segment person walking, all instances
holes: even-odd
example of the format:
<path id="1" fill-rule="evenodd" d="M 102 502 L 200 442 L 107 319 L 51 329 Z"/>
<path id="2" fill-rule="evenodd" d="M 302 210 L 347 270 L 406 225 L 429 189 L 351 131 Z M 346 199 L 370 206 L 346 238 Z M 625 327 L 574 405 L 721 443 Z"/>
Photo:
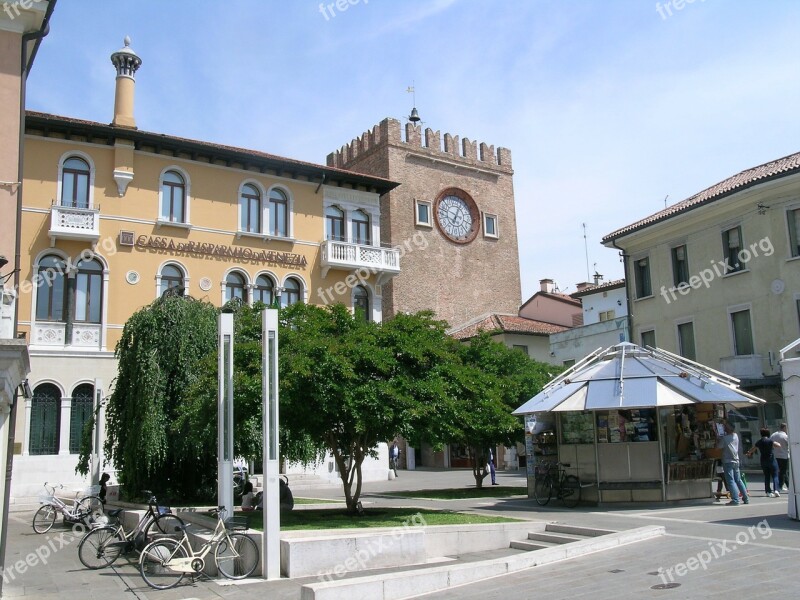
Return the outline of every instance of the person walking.
<path id="1" fill-rule="evenodd" d="M 397 442 L 395 441 L 390 449 L 389 457 L 390 459 L 390 469 L 393 470 L 395 477 L 398 477 L 397 470 L 398 461 L 399 457 L 399 448 Z"/>
<path id="2" fill-rule="evenodd" d="M 781 444 L 773 448 L 773 452 L 775 456 L 778 466 L 778 477 L 780 486 L 780 491 L 788 491 L 789 463 L 789 442 L 786 423 L 781 423 L 779 431 L 777 431 L 770 436 L 770 439 Z"/>
<path id="3" fill-rule="evenodd" d="M 774 449 L 780 446 L 780 443 L 773 441 L 770 437 L 769 429 L 765 428 L 760 428 L 761 437 L 747 453 L 747 457 L 751 457 L 753 453 L 758 452 L 760 457 L 760 464 L 764 475 L 765 489 L 767 497 L 780 497 L 780 487 L 778 479 L 778 465 L 774 453 Z M 773 488 L 771 491 L 771 484 Z"/>
<path id="4" fill-rule="evenodd" d="M 740 443 L 738 435 L 729 423 L 725 423 L 724 428 L 725 434 L 722 438 L 722 465 L 727 487 L 731 495 L 731 500 L 726 504 L 738 506 L 740 503 L 740 492 L 741 494 L 741 501 L 745 504 L 749 504 L 749 497 L 746 487 L 742 481 L 740 472 L 739 457 L 739 453 Z"/>
<path id="5" fill-rule="evenodd" d="M 494 462 L 493 450 L 490 447 L 488 454 L 488 462 L 490 470 L 491 480 L 491 485 L 500 485 L 496 481 L 496 470 Z"/>

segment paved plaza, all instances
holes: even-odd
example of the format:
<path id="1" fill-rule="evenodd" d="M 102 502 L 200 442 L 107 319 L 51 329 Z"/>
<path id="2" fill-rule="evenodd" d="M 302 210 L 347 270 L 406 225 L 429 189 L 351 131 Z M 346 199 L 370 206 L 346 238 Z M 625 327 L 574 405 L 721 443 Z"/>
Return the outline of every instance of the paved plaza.
<path id="1" fill-rule="evenodd" d="M 647 525 L 665 526 L 666 536 L 550 565 L 533 568 L 444 592 L 431 594 L 426 597 L 444 599 L 556 598 L 560 597 L 604 599 L 651 598 L 687 599 L 728 596 L 770 598 L 800 597 L 800 581 L 795 574 L 800 566 L 800 525 L 786 516 L 787 497 L 767 498 L 756 475 L 751 476 L 751 504 L 735 507 L 709 500 L 564 509 L 555 501 L 543 508 L 525 497 L 440 501 L 391 498 L 383 492 L 474 486 L 470 470 L 427 470 L 401 471 L 398 480 L 364 484 L 364 506 L 411 506 L 459 510 L 610 529 L 630 529 Z M 232 582 L 203 580 L 192 583 L 188 579 L 172 590 L 157 591 L 145 586 L 133 562 L 122 560 L 112 570 L 88 571 L 77 558 L 77 537 L 59 525 L 46 535 L 36 535 L 31 528 L 32 508 L 10 513 L 4 597 L 49 600 L 78 597 L 95 600 L 136 599 L 197 599 L 266 597 L 283 600 L 299 600 L 301 585 L 318 579 Z M 340 490 L 332 486 L 296 491 L 298 497 L 341 498 Z M 498 481 L 503 485 L 524 485 L 524 475 L 498 472 Z M 679 584 L 668 589 L 652 589 L 662 584 Z M 14 568 L 27 558 L 33 566 Z"/>

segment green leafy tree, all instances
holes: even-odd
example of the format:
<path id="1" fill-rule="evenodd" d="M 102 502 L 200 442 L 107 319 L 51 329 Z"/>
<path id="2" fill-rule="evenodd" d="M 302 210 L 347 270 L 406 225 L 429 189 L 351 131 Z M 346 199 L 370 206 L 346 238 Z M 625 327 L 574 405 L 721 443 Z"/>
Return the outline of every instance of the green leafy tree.
<path id="1" fill-rule="evenodd" d="M 202 373 L 201 362 L 216 351 L 216 321 L 218 310 L 211 304 L 189 298 L 173 296 L 161 298 L 136 312 L 126 323 L 116 349 L 118 375 L 106 409 L 106 454 L 120 472 L 120 480 L 131 494 L 137 495 L 144 488 L 176 496 L 201 489 L 204 477 L 203 462 L 197 463 L 210 450 L 197 444 L 175 444 L 173 425 L 182 413 L 184 393 L 195 384 Z M 216 427 L 215 419 L 206 427 Z"/>
<path id="2" fill-rule="evenodd" d="M 460 347 L 462 370 L 458 371 L 460 435 L 453 438 L 468 447 L 472 462 L 476 485 L 480 488 L 487 474 L 488 450 L 499 444 L 509 445 L 523 440 L 523 430 L 518 418 L 510 415 L 514 409 L 540 391 L 560 368 L 532 360 L 524 353 L 492 340 L 489 334 L 484 332 Z"/>

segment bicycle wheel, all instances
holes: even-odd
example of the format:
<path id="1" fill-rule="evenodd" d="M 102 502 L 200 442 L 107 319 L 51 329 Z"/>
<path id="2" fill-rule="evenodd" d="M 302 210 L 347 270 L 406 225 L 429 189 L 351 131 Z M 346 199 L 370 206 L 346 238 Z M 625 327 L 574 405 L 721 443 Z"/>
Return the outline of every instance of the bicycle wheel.
<path id="1" fill-rule="evenodd" d="M 123 552 L 125 544 L 125 539 L 116 527 L 107 526 L 91 530 L 81 540 L 78 547 L 78 553 L 81 563 L 89 569 L 95 570 L 109 566 L 115 562 Z"/>
<path id="2" fill-rule="evenodd" d="M 560 495 L 565 506 L 569 508 L 574 508 L 579 503 L 581 490 L 580 481 L 577 476 L 571 475 L 566 475 L 562 481 Z"/>
<path id="3" fill-rule="evenodd" d="M 170 567 L 170 561 L 189 557 L 184 547 L 175 540 L 166 538 L 153 541 L 144 548 L 139 559 L 139 570 L 145 582 L 154 589 L 168 589 L 177 585 L 185 575 L 175 567 Z"/>
<path id="4" fill-rule="evenodd" d="M 259 554 L 256 543 L 244 533 L 230 533 L 227 538 L 218 543 L 215 552 L 215 561 L 218 571 L 228 579 L 244 579 L 253 573 L 257 567 Z"/>
<path id="5" fill-rule="evenodd" d="M 537 476 L 535 481 L 534 490 L 534 497 L 537 503 L 542 506 L 547 505 L 551 498 L 553 485 L 551 477 L 548 475 L 543 476 Z"/>
<path id="6" fill-rule="evenodd" d="M 163 514 L 158 516 L 147 525 L 144 534 L 145 540 L 151 541 L 154 536 L 159 535 L 181 536 L 186 526 L 182 519 L 172 514 Z"/>
<path id="7" fill-rule="evenodd" d="M 51 529 L 55 522 L 57 514 L 56 509 L 50 505 L 42 505 L 36 512 L 33 519 L 33 528 L 35 532 L 41 534 L 45 533 Z"/>
<path id="8" fill-rule="evenodd" d="M 100 498 L 96 496 L 88 496 L 83 498 L 79 501 L 75 510 L 76 520 L 83 521 L 86 525 L 90 525 L 104 515 L 104 509 L 103 504 Z"/>

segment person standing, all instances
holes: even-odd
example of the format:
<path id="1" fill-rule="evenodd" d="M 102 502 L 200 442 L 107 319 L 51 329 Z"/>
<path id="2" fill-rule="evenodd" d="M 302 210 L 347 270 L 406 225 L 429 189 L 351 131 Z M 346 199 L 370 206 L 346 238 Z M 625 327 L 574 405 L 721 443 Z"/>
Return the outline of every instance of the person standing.
<path id="1" fill-rule="evenodd" d="M 789 442 L 786 423 L 781 423 L 780 430 L 772 434 L 770 438 L 774 442 L 778 442 L 779 446 L 774 447 L 773 450 L 778 466 L 778 477 L 780 486 L 780 491 L 788 491 L 789 461 Z"/>
<path id="2" fill-rule="evenodd" d="M 395 477 L 398 477 L 397 470 L 398 461 L 399 457 L 399 448 L 396 440 L 390 450 L 389 458 L 390 456 L 390 469 L 392 469 L 394 473 Z"/>
<path id="3" fill-rule="evenodd" d="M 726 423 L 724 427 L 725 434 L 722 438 L 722 465 L 727 487 L 731 495 L 731 500 L 726 504 L 731 505 L 740 505 L 740 495 L 744 504 L 749 504 L 749 498 L 746 487 L 741 479 L 739 460 L 739 450 L 740 444 L 738 435 L 730 424 Z"/>
<path id="4" fill-rule="evenodd" d="M 767 497 L 780 497 L 778 475 L 778 465 L 774 453 L 774 449 L 780 446 L 780 443 L 773 441 L 770 437 L 769 429 L 761 427 L 760 432 L 761 437 L 747 453 L 748 458 L 752 456 L 754 452 L 758 452 L 760 457 L 760 463 L 764 476 L 765 486 L 765 490 Z M 771 490 L 771 484 L 775 490 Z"/>
<path id="5" fill-rule="evenodd" d="M 491 480 L 491 485 L 500 485 L 496 481 L 496 471 L 494 461 L 493 451 L 490 447 L 488 454 L 488 462 L 490 470 Z"/>

